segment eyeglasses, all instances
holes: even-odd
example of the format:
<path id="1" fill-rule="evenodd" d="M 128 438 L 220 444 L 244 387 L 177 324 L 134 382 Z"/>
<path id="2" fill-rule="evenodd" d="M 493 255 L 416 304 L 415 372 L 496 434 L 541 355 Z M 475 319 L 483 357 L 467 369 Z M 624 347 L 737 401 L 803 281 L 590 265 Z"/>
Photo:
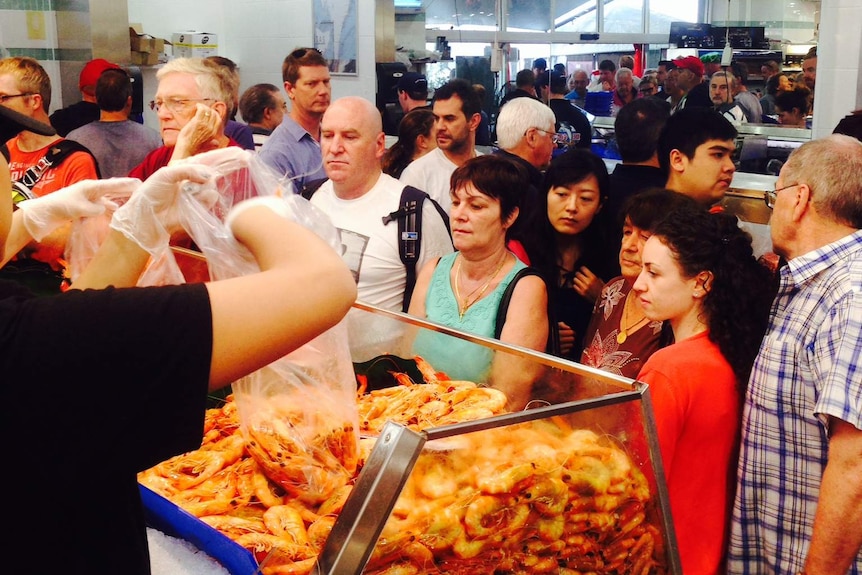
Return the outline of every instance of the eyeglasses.
<path id="1" fill-rule="evenodd" d="M 777 188 L 773 190 L 768 190 L 764 192 L 764 200 L 766 204 L 769 209 L 773 209 L 776 201 L 778 192 L 794 187 L 798 186 L 800 183 L 795 183 L 781 188 Z"/>
<path id="2" fill-rule="evenodd" d="M 18 97 L 25 97 L 34 95 L 36 93 L 18 93 L 20 94 L 4 95 L 0 96 L 0 104 L 4 104 L 7 100 Z"/>
<path id="3" fill-rule="evenodd" d="M 568 143 L 569 138 L 564 134 L 549 131 L 538 128 L 533 128 L 537 131 L 551 136 L 551 140 L 555 145 L 566 144 Z M 524 133 L 525 137 L 529 131 L 529 129 Z"/>
<path id="4" fill-rule="evenodd" d="M 307 55 L 310 52 L 315 52 L 320 55 L 322 54 L 319 49 L 313 48 L 299 48 L 290 53 L 288 57 L 295 59 L 300 59 Z"/>
<path id="5" fill-rule="evenodd" d="M 183 112 L 189 108 L 189 104 L 195 102 L 200 102 L 215 101 L 211 98 L 189 98 L 186 99 L 153 100 L 149 102 L 150 109 L 157 113 L 163 106 L 170 112 L 175 114 Z"/>

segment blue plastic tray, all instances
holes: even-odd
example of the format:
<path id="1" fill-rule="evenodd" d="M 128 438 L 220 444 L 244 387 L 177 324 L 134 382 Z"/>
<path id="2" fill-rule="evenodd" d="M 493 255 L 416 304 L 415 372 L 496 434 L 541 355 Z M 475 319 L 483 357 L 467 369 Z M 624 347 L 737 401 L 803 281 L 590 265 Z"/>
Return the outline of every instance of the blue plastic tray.
<path id="1" fill-rule="evenodd" d="M 221 563 L 231 575 L 254 575 L 259 573 L 258 564 L 251 552 L 236 543 L 215 529 L 204 523 L 191 514 L 140 484 L 139 489 L 148 525 L 166 534 L 189 542 Z"/>

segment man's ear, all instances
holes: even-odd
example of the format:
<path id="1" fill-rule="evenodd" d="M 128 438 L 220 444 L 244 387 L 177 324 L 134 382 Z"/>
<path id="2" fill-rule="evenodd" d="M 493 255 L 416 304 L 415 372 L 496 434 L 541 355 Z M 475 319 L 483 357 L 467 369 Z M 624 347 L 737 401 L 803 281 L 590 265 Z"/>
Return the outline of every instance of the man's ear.
<path id="1" fill-rule="evenodd" d="M 669 167 L 673 170 L 680 173 L 684 171 L 687 167 L 688 159 L 681 151 L 677 149 L 672 149 L 669 155 Z"/>
<path id="2" fill-rule="evenodd" d="M 808 185 L 804 183 L 799 183 L 796 190 L 795 201 L 792 212 L 792 221 L 796 222 L 801 221 L 802 218 L 811 206 L 811 191 Z"/>
<path id="3" fill-rule="evenodd" d="M 293 90 L 294 92 L 294 85 L 291 83 L 286 81 L 283 83 L 285 91 L 289 98 L 292 100 L 294 99 Z"/>
<path id="4" fill-rule="evenodd" d="M 481 121 L 481 116 L 479 113 L 475 113 L 470 117 L 469 122 L 469 129 L 474 132 L 478 127 Z"/>
<path id="5" fill-rule="evenodd" d="M 228 107 L 225 102 L 217 101 L 210 107 L 218 113 L 221 118 L 225 121 L 229 118 L 227 117 L 228 111 Z"/>

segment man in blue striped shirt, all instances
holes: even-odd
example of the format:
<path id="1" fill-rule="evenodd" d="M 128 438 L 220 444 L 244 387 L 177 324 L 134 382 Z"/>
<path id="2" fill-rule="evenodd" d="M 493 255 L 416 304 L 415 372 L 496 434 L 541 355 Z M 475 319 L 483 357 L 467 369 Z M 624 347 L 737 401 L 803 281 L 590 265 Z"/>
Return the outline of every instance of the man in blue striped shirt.
<path id="1" fill-rule="evenodd" d="M 787 262 L 780 269 L 780 287 L 773 306 L 771 321 L 752 372 L 745 403 L 737 487 L 728 557 L 728 574 L 862 574 L 862 369 L 862 291 L 862 143 L 846 136 L 832 136 L 806 143 L 792 153 L 777 179 L 775 190 L 766 193 L 766 202 L 773 210 L 770 229 L 775 251 Z"/>

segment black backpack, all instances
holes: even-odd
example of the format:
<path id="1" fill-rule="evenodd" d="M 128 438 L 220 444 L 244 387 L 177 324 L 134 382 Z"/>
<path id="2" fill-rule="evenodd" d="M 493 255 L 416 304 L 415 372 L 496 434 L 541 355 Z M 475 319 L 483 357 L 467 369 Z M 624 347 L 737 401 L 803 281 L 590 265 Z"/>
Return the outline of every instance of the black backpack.
<path id="1" fill-rule="evenodd" d="M 406 269 L 406 284 L 402 306 L 402 311 L 407 312 L 416 281 L 416 264 L 419 257 L 421 246 L 422 218 L 423 201 L 429 200 L 440 215 L 451 238 L 451 233 L 448 216 L 441 206 L 426 193 L 412 186 L 405 186 L 400 196 L 399 209 L 382 217 L 384 225 L 397 221 L 399 242 L 399 256 Z M 313 195 L 328 178 L 323 178 L 306 183 L 300 192 L 303 197 L 310 200 Z"/>

